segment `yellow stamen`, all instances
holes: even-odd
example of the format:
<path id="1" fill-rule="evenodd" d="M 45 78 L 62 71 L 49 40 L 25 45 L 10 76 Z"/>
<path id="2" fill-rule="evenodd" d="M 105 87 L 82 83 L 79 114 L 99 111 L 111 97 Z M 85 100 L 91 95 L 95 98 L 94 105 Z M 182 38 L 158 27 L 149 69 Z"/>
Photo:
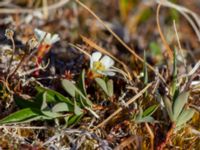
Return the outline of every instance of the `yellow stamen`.
<path id="1" fill-rule="evenodd" d="M 93 63 L 93 69 L 96 70 L 102 71 L 105 70 L 105 66 L 99 61 L 97 61 Z"/>

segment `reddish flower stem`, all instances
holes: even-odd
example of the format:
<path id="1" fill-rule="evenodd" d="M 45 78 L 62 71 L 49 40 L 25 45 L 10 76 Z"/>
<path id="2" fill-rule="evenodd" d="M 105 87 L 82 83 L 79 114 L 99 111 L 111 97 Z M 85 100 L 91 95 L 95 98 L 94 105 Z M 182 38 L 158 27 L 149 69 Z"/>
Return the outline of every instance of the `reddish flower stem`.
<path id="1" fill-rule="evenodd" d="M 51 45 L 47 44 L 40 44 L 38 48 L 37 59 L 36 68 L 39 68 L 39 64 L 40 65 L 44 56 L 49 50 L 51 47 Z M 37 76 L 35 77 L 39 76 L 39 69 L 38 70 L 34 72 L 34 76 Z"/>
<path id="2" fill-rule="evenodd" d="M 164 140 L 164 141 L 161 142 L 156 148 L 156 150 L 163 150 L 163 149 L 166 145 L 170 138 L 171 134 L 172 134 L 175 127 L 175 126 L 174 122 L 171 126 L 171 127 L 168 131 Z"/>

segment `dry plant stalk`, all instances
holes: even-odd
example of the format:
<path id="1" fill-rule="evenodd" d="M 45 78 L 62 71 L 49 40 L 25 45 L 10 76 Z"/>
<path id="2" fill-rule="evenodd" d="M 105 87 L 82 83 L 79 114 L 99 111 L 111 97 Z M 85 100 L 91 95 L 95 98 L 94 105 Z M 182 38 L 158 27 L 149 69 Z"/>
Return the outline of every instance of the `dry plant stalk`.
<path id="1" fill-rule="evenodd" d="M 184 58 L 183 51 L 180 41 L 180 40 L 176 26 L 176 23 L 174 19 L 173 22 L 174 28 L 176 35 L 177 41 L 180 53 L 183 60 L 183 62 L 186 69 L 186 62 Z"/>
<path id="2" fill-rule="evenodd" d="M 169 46 L 161 30 L 160 24 L 159 21 L 159 15 L 161 4 L 159 4 L 157 8 L 156 19 L 157 23 L 157 27 L 161 38 L 164 45 L 167 51 L 167 53 L 170 59 L 170 62 L 174 61 L 173 60 L 173 52 Z"/>
<path id="3" fill-rule="evenodd" d="M 46 0 L 41 1 L 43 2 L 43 10 L 44 18 L 47 19 L 49 15 L 48 8 L 48 1 Z"/>
<path id="4" fill-rule="evenodd" d="M 13 36 L 10 36 L 10 39 L 12 43 L 12 53 L 8 67 L 7 72 L 8 75 L 10 73 L 10 69 L 14 58 L 15 50 L 16 49 L 15 42 Z"/>
<path id="5" fill-rule="evenodd" d="M 163 5 L 163 6 L 172 8 L 176 10 L 184 16 L 190 24 L 195 32 L 197 36 L 199 41 L 200 41 L 200 18 L 197 14 L 190 10 L 182 6 L 177 5 L 167 0 L 156 0 L 156 2 Z"/>
<path id="6" fill-rule="evenodd" d="M 90 58 L 92 56 L 90 54 L 81 48 L 71 43 L 69 43 L 69 45 L 75 48 L 84 54 L 88 57 Z"/>
<path id="7" fill-rule="evenodd" d="M 151 148 L 151 150 L 154 150 L 154 136 L 153 132 L 150 127 L 148 123 L 145 123 L 145 125 L 150 136 Z"/>

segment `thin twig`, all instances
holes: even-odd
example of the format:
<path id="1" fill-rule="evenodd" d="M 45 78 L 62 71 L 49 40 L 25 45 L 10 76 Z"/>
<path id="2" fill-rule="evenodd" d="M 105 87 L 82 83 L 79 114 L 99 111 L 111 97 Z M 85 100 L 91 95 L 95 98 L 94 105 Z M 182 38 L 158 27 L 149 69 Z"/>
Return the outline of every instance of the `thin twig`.
<path id="1" fill-rule="evenodd" d="M 79 47 L 71 43 L 69 43 L 69 45 L 75 48 L 90 58 L 91 58 L 91 55 L 87 52 Z"/>
<path id="2" fill-rule="evenodd" d="M 200 59 L 190 71 L 189 73 L 185 74 L 179 76 L 178 79 L 188 77 L 192 75 L 196 72 L 197 72 L 200 66 Z"/>
<path id="3" fill-rule="evenodd" d="M 47 0 L 43 0 L 43 12 L 45 20 L 47 17 L 48 19 L 49 14 L 48 9 L 48 1 Z"/>
<path id="4" fill-rule="evenodd" d="M 185 68 L 186 68 L 186 62 L 184 58 L 182 46 L 181 45 L 179 36 L 177 31 L 176 24 L 175 20 L 173 20 L 174 29 L 176 34 L 177 41 L 180 52 L 181 56 L 182 57 Z"/>
<path id="5" fill-rule="evenodd" d="M 10 37 L 10 39 L 12 43 L 12 54 L 9 64 L 7 71 L 7 74 L 11 73 L 10 72 L 10 68 L 12 64 L 14 56 L 15 50 L 15 43 L 13 37 Z"/>
<path id="6" fill-rule="evenodd" d="M 149 126 L 147 122 L 146 121 L 145 125 L 150 136 L 151 146 L 151 150 L 154 150 L 154 136 L 153 132 Z"/>
<path id="7" fill-rule="evenodd" d="M 8 74 L 8 79 L 11 78 L 12 78 L 12 77 L 23 64 L 25 59 L 27 55 L 28 54 L 24 54 L 22 58 L 17 66 L 13 72 L 9 75 Z"/>
<path id="8" fill-rule="evenodd" d="M 159 4 L 157 8 L 156 18 L 157 26 L 161 39 L 167 51 L 167 53 L 169 57 L 171 62 L 173 61 L 173 55 L 172 51 L 167 42 L 161 30 L 160 24 L 159 21 L 159 16 L 161 4 Z"/>

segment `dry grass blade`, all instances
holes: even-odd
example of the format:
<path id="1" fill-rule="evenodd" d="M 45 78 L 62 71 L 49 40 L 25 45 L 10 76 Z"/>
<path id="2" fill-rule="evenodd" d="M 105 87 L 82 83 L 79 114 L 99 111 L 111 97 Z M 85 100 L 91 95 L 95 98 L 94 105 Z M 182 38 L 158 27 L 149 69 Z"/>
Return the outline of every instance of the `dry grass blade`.
<path id="1" fill-rule="evenodd" d="M 48 18 L 49 15 L 48 10 L 48 4 L 47 0 L 43 0 L 43 12 L 45 20 L 47 18 Z"/>
<path id="2" fill-rule="evenodd" d="M 10 72 L 10 70 L 12 63 L 12 62 L 14 58 L 15 48 L 16 50 L 15 42 L 12 36 L 11 39 L 10 39 L 12 43 L 12 55 L 10 59 L 9 66 L 8 64 L 7 74 L 11 73 Z"/>
<path id="3" fill-rule="evenodd" d="M 148 124 L 149 123 L 145 123 L 145 125 L 150 136 L 151 148 L 151 150 L 154 150 L 154 136 L 153 132 Z"/>
<path id="4" fill-rule="evenodd" d="M 184 58 L 182 46 L 181 45 L 179 36 L 177 30 L 175 20 L 173 20 L 174 29 L 176 34 L 177 41 L 180 52 L 181 56 L 182 57 L 185 68 L 186 68 L 186 62 Z"/>
<path id="5" fill-rule="evenodd" d="M 139 97 L 143 95 L 143 93 L 145 93 L 148 88 L 153 84 L 151 83 L 150 83 L 136 95 L 129 100 L 129 101 L 124 104 L 127 106 L 128 106 L 138 99 Z M 119 108 L 107 118 L 102 122 L 95 127 L 94 129 L 99 128 L 103 126 L 108 123 L 111 119 L 123 110 L 121 107 Z"/>
<path id="6" fill-rule="evenodd" d="M 198 70 L 200 66 L 200 59 L 195 65 L 189 72 L 190 73 L 180 75 L 178 78 L 179 79 L 188 77 L 194 75 Z"/>
<path id="7" fill-rule="evenodd" d="M 121 142 L 118 146 L 113 149 L 116 150 L 121 150 L 126 149 L 126 148 L 134 143 L 134 141 L 135 141 L 139 140 L 137 138 L 137 136 L 131 136 L 127 138 Z"/>
<path id="8" fill-rule="evenodd" d="M 117 62 L 122 65 L 127 74 L 127 77 L 130 79 L 128 80 L 132 80 L 132 78 L 128 69 L 127 65 L 113 55 L 103 48 L 99 46 L 91 40 L 83 36 L 81 36 L 82 40 L 90 46 L 94 48 L 102 53 L 103 53 L 109 56 L 115 60 Z"/>
<path id="9" fill-rule="evenodd" d="M 75 48 L 81 52 L 83 53 L 90 58 L 91 56 L 89 53 L 77 46 L 71 43 L 69 43 L 69 45 Z"/>
<path id="10" fill-rule="evenodd" d="M 200 42 L 200 18 L 197 14 L 190 10 L 182 6 L 181 6 L 174 4 L 171 2 L 167 0 L 157 0 L 157 3 L 161 4 L 167 7 L 173 8 L 180 12 L 188 21 L 192 27 L 196 34 Z M 191 17 L 189 16 L 190 14 L 191 16 Z M 192 17 L 194 18 L 191 18 Z"/>
<path id="11" fill-rule="evenodd" d="M 93 11 L 81 2 L 78 0 L 75 1 L 84 8 L 94 17 L 110 32 L 126 49 L 132 54 L 133 54 L 133 56 L 143 63 L 144 63 L 144 61 L 140 56 L 136 54 L 134 50 L 132 49 L 125 43 L 123 41 L 119 36 L 112 31 L 112 29 L 105 24 Z M 165 80 L 160 73 L 157 73 L 156 71 L 150 64 L 146 63 L 147 67 L 151 70 L 156 74 L 158 75 L 161 80 L 165 83 L 166 83 Z"/>
<path id="12" fill-rule="evenodd" d="M 164 45 L 167 51 L 167 53 L 169 57 L 171 62 L 173 61 L 173 52 L 169 46 L 161 30 L 160 24 L 159 21 L 159 15 L 161 4 L 159 4 L 157 8 L 156 19 L 157 23 L 157 27 L 161 38 Z"/>

